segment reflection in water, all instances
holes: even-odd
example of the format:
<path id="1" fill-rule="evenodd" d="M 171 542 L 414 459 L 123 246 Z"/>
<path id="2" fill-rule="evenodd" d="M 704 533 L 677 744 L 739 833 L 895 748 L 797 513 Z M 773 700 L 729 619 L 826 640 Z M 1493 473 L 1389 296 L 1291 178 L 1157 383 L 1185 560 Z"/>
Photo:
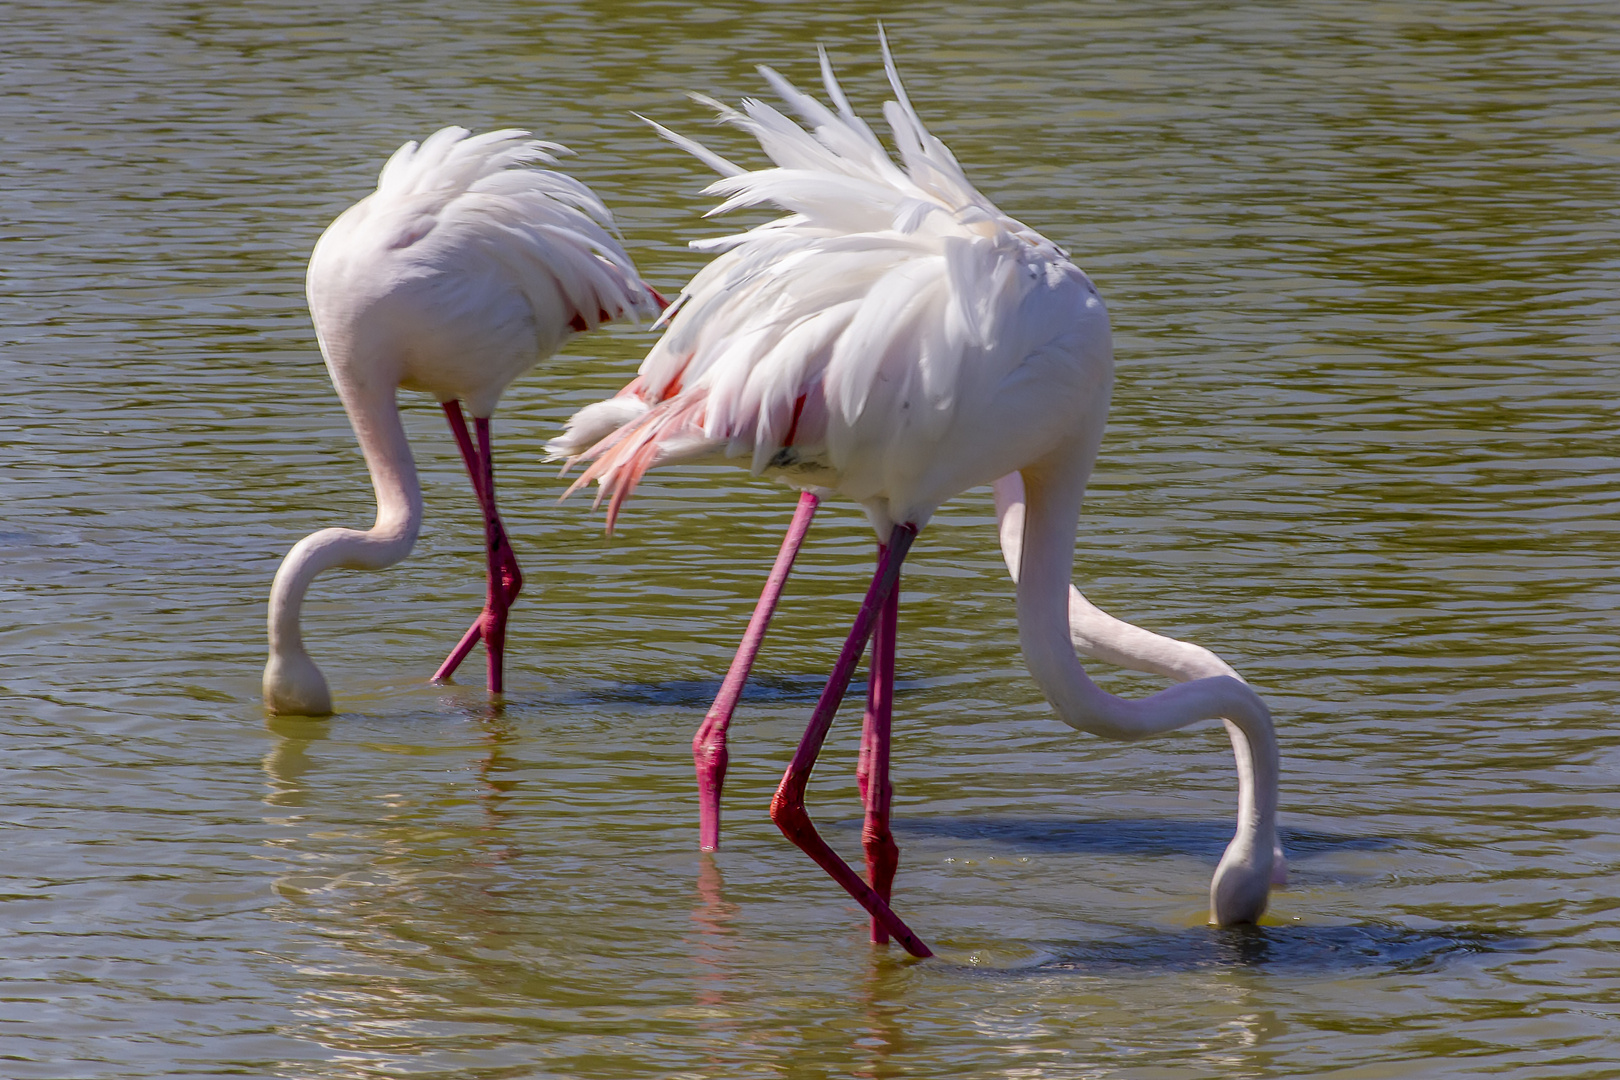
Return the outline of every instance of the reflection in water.
<path id="1" fill-rule="evenodd" d="M 899 947 L 873 945 L 873 961 L 867 968 L 860 985 L 860 1018 L 857 1022 L 858 1032 L 851 1045 L 852 1075 L 880 1080 L 906 1075 L 905 1063 L 899 1059 L 909 1048 L 906 1032 L 905 1003 L 908 981 L 905 971 L 912 961 L 894 956 Z"/>
<path id="2" fill-rule="evenodd" d="M 504 703 L 498 700 L 484 703 L 474 709 L 469 717 L 483 733 L 482 740 L 487 751 L 473 764 L 481 785 L 477 797 L 485 816 L 483 826 L 488 835 L 477 843 L 482 857 L 495 862 L 512 858 L 517 850 L 513 845 L 514 833 L 507 828 L 518 811 L 513 798 L 521 783 L 506 759 L 508 753 L 522 745 L 523 737 L 516 724 L 507 717 Z"/>
<path id="3" fill-rule="evenodd" d="M 717 1068 L 736 1057 L 748 1042 L 734 1011 L 739 1002 L 735 965 L 748 963 L 748 957 L 736 939 L 730 924 L 737 917 L 737 906 L 724 899 L 722 874 L 712 852 L 700 852 L 695 891 L 697 901 L 690 918 L 699 931 L 693 943 L 693 957 L 696 967 L 693 1001 L 696 1007 L 696 1026 L 709 1050 L 707 1062 L 710 1068 Z"/>
<path id="4" fill-rule="evenodd" d="M 728 924 L 736 917 L 737 907 L 724 899 L 722 874 L 712 853 L 700 851 L 696 892 L 698 903 L 692 913 L 692 922 L 699 928 L 694 959 L 699 966 L 697 1003 L 701 1006 L 721 1007 L 727 1004 L 726 975 L 729 955 L 737 949 Z"/>
<path id="5" fill-rule="evenodd" d="M 311 746 L 328 738 L 331 724 L 325 719 L 294 717 L 267 717 L 266 728 L 276 737 L 262 758 L 262 767 L 271 784 L 271 789 L 264 799 L 267 804 L 279 807 L 301 807 L 305 805 L 305 794 L 301 780 L 314 766 L 309 754 Z"/>
<path id="6" fill-rule="evenodd" d="M 1132 0 L 984 6 L 537 0 L 97 4 L 11 0 L 1 42 L 1 369 L 14 393 L 0 417 L 0 775 L 7 827 L 0 1044 L 8 1074 L 108 1080 L 217 1073 L 308 1080 L 821 1076 L 1317 1076 L 1580 1078 L 1613 1074 L 1620 833 L 1615 433 L 1619 22 L 1602 3 Z M 1206 930 L 1202 872 L 1231 834 L 1230 760 L 1217 727 L 1138 746 L 1100 745 L 1059 726 L 1024 672 L 986 494 L 948 503 L 907 575 L 895 755 L 904 901 L 948 960 L 911 966 L 877 954 L 815 868 L 782 843 L 763 812 L 862 588 L 871 530 L 852 507 L 831 505 L 801 556 L 734 738 L 724 884 L 693 894 L 690 736 L 725 669 L 780 539 L 784 492 L 726 467 L 651 478 L 611 544 L 542 457 L 564 417 L 627 382 L 651 337 L 630 331 L 588 336 L 514 387 L 499 412 L 509 536 L 533 578 L 513 637 L 505 712 L 480 712 L 481 691 L 423 683 L 482 596 L 476 509 L 439 409 L 402 397 L 429 507 L 416 559 L 386 574 L 333 572 L 311 596 L 305 631 L 347 696 L 331 721 L 264 721 L 257 699 L 270 575 L 293 542 L 320 524 L 370 524 L 365 469 L 314 342 L 301 281 L 312 242 L 337 212 L 374 186 L 379 156 L 444 124 L 530 127 L 577 150 L 569 165 L 613 205 L 638 266 L 672 294 L 705 260 L 685 243 L 733 226 L 700 218 L 708 175 L 632 115 L 703 125 L 683 92 L 758 93 L 758 61 L 810 82 L 824 41 L 862 113 L 886 95 L 872 40 L 881 14 L 919 110 L 993 199 L 1070 248 L 1108 298 L 1120 364 L 1108 431 L 1082 520 L 1076 574 L 1102 607 L 1226 655 L 1273 704 L 1285 766 L 1281 825 L 1300 874 L 1258 932 Z M 819 783 L 850 791 L 858 725 L 842 725 Z M 1111 690 L 1134 695 L 1156 681 L 1097 669 Z M 757 162 L 738 133 L 716 130 L 717 150 Z M 858 819 L 830 839 L 858 852 Z"/>

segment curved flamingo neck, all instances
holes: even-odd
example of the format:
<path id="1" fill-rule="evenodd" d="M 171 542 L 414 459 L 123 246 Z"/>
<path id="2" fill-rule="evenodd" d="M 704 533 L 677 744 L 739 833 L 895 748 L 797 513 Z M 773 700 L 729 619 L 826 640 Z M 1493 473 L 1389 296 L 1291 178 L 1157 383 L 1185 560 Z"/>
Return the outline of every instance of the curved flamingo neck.
<path id="1" fill-rule="evenodd" d="M 1180 681 L 1224 675 L 1242 680 L 1242 676 L 1216 654 L 1200 645 L 1157 634 L 1114 617 L 1095 606 L 1072 583 L 1068 590 L 1068 615 L 1071 641 L 1079 653 L 1107 663 Z M 1013 473 L 995 482 L 994 491 L 1000 543 L 1010 576 L 1017 582 L 1022 552 L 1025 512 L 1025 488 L 1020 474 Z"/>
<path id="2" fill-rule="evenodd" d="M 1076 729 L 1112 739 L 1135 740 L 1207 719 L 1225 719 L 1233 741 L 1239 784 L 1238 827 L 1211 885 L 1212 920 L 1219 923 L 1253 921 L 1263 912 L 1275 864 L 1278 757 L 1270 713 L 1262 700 L 1228 666 L 1206 650 L 1144 631 L 1112 618 L 1085 601 L 1071 586 L 1075 532 L 1084 484 L 1084 469 L 1027 470 L 1022 476 L 1027 495 L 1020 538 L 1009 543 L 1010 487 L 998 486 L 998 501 L 1003 501 L 1003 545 L 1017 582 L 1020 640 L 1029 669 L 1061 719 Z M 1141 700 L 1126 700 L 1104 692 L 1089 678 L 1075 653 L 1076 644 L 1111 662 L 1187 680 Z"/>
<path id="3" fill-rule="evenodd" d="M 422 497 L 414 463 L 392 391 L 369 396 L 339 389 L 366 460 L 377 498 L 377 516 L 371 529 L 328 528 L 309 535 L 293 547 L 278 569 L 271 591 L 267 623 L 269 650 L 264 689 L 267 704 L 276 712 L 331 711 L 325 683 L 305 650 L 300 627 L 301 607 L 310 584 L 318 574 L 335 567 L 376 570 L 403 560 L 415 543 L 423 516 Z"/>

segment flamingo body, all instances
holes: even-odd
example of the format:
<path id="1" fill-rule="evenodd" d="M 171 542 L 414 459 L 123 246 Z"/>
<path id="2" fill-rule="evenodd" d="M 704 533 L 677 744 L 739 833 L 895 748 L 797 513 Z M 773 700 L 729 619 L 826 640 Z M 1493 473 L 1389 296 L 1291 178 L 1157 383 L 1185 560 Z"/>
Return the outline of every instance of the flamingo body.
<path id="1" fill-rule="evenodd" d="M 574 486 L 596 481 L 609 501 L 609 529 L 637 480 L 652 466 L 725 457 L 746 458 L 751 469 L 806 489 L 793 536 L 821 493 L 835 492 L 860 502 L 879 536 L 879 564 L 861 611 L 771 809 L 774 822 L 872 913 L 874 941 L 894 935 L 917 956 L 928 951 L 887 905 L 895 860 L 887 820 L 887 727 L 895 620 L 893 598 L 904 553 L 941 503 L 963 490 L 1010 476 L 1001 486 L 1009 565 L 1017 579 L 1020 638 L 1026 662 L 1060 719 L 1078 729 L 1114 739 L 1135 739 L 1207 719 L 1228 719 L 1238 757 L 1240 826 L 1210 884 L 1212 922 L 1255 921 L 1265 909 L 1276 860 L 1276 749 L 1269 711 L 1256 694 L 1210 653 L 1191 658 L 1175 643 L 1103 616 L 1081 598 L 1071 626 L 1070 583 L 1079 505 L 1100 445 L 1112 384 L 1112 355 L 1107 312 L 1092 282 L 1052 242 L 1003 213 L 973 187 L 946 146 L 929 134 L 908 101 L 884 42 L 884 56 L 895 98 L 884 109 L 902 159 L 898 166 L 852 110 L 822 53 L 829 109 L 766 68 L 762 73 L 803 124 L 756 100 L 720 115 L 756 137 L 774 166 L 749 172 L 687 138 L 659 129 L 723 175 L 708 191 L 724 200 L 712 213 L 770 203 L 787 216 L 705 246 L 719 252 L 666 314 L 668 329 L 620 396 L 582 409 L 549 450 L 590 464 Z M 863 882 L 819 839 L 803 805 L 804 783 L 867 639 L 876 639 L 860 776 L 869 811 L 864 836 L 871 883 Z M 1142 700 L 1117 699 L 1092 683 L 1076 657 L 1075 644 L 1188 680 Z M 769 613 L 763 600 L 732 673 L 745 672 Z M 792 561 L 786 543 L 772 586 Z"/>
<path id="2" fill-rule="evenodd" d="M 576 334 L 613 319 L 655 314 L 661 303 L 611 233 L 612 215 L 589 188 L 564 174 L 534 166 L 551 162 L 563 148 L 512 129 L 475 135 L 452 126 L 398 150 L 381 170 L 377 190 L 338 216 L 316 244 L 307 275 L 307 297 L 323 356 L 365 455 L 377 495 L 379 517 L 371 530 L 326 529 L 305 538 L 286 557 L 273 584 L 269 617 L 270 653 L 263 682 L 266 706 L 276 713 L 325 714 L 332 708 L 325 680 L 303 646 L 298 621 L 302 599 L 313 576 L 333 566 L 378 570 L 405 557 L 414 543 L 422 517 L 421 492 L 395 400 L 397 388 L 424 391 L 445 405 L 484 512 L 490 560 L 490 601 L 440 674 L 447 674 L 480 638 L 489 646 L 491 690 L 498 690 L 506 608 L 522 582 L 495 510 L 487 424 L 505 387 Z M 474 447 L 460 414 L 463 401 L 475 420 L 480 446 Z"/>
<path id="3" fill-rule="evenodd" d="M 625 393 L 581 411 L 549 449 L 557 455 L 596 457 L 579 483 L 601 480 L 613 517 L 647 467 L 718 458 L 747 458 L 752 471 L 799 486 L 833 489 L 865 506 L 881 536 L 896 521 L 923 526 L 938 506 L 961 489 L 987 483 L 1101 422 L 1112 388 L 1112 353 L 1106 309 L 1093 283 L 1053 243 L 998 210 L 969 185 L 949 151 L 923 129 L 908 107 L 889 110 L 908 152 L 906 173 L 895 168 L 875 136 L 850 111 L 836 116 L 765 68 L 767 76 L 816 128 L 813 137 L 761 102 L 722 115 L 757 135 L 778 160 L 779 168 L 734 174 L 708 190 L 728 197 L 715 212 L 772 201 L 794 211 L 788 219 L 703 246 L 723 251 L 684 289 L 664 334 Z"/>
<path id="4" fill-rule="evenodd" d="M 381 171 L 377 190 L 340 214 L 315 245 L 306 279 L 310 309 L 329 369 L 341 385 L 400 387 L 427 392 L 440 401 L 461 400 L 474 418 L 491 416 L 505 387 L 580 331 L 614 319 L 657 312 L 650 293 L 610 229 L 612 215 L 588 187 L 559 172 L 529 166 L 551 161 L 563 148 L 512 129 L 473 135 L 452 126 L 397 151 Z"/>

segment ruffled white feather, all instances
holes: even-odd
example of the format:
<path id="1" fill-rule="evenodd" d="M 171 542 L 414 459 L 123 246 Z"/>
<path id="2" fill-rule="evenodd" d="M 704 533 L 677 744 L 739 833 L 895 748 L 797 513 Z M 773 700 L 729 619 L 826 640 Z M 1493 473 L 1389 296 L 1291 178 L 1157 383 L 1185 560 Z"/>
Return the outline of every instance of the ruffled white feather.
<path id="1" fill-rule="evenodd" d="M 362 348 L 401 357 L 400 383 L 466 402 L 476 415 L 486 415 L 506 385 L 577 332 L 614 320 L 655 317 L 661 305 L 655 293 L 643 282 L 615 234 L 612 215 L 597 195 L 580 181 L 547 167 L 566 148 L 512 128 L 475 135 L 460 127 L 447 127 L 421 141 L 402 145 L 382 167 L 376 191 L 342 214 L 322 236 L 311 258 L 308 286 L 311 308 L 324 344 L 337 349 Z"/>
<path id="2" fill-rule="evenodd" d="M 830 108 L 767 67 L 759 71 L 798 121 L 769 104 L 748 98 L 738 110 L 706 98 L 725 122 L 753 135 L 773 165 L 751 171 L 658 124 L 658 131 L 723 175 L 704 191 L 721 201 L 708 215 L 766 204 L 788 214 L 745 232 L 693 244 L 720 255 L 695 276 L 666 316 L 667 328 L 627 392 L 649 403 L 648 411 L 604 436 L 597 424 L 574 423 L 547 448 L 556 456 L 596 460 L 581 481 L 598 480 L 614 497 L 613 512 L 646 467 L 720 453 L 748 458 L 755 473 L 797 466 L 840 475 L 857 461 L 882 457 L 885 443 L 896 453 L 925 454 L 929 438 L 945 438 L 962 394 L 986 392 L 1047 341 L 1040 335 L 1052 320 L 1028 319 L 1029 300 L 1058 274 L 1084 278 L 1055 245 L 1003 212 L 973 187 L 952 153 L 925 129 L 903 90 L 885 40 L 883 54 L 895 98 L 883 110 L 901 159 L 898 164 L 850 106 L 822 50 L 821 68 Z M 890 472 L 917 468 L 890 461 Z"/>

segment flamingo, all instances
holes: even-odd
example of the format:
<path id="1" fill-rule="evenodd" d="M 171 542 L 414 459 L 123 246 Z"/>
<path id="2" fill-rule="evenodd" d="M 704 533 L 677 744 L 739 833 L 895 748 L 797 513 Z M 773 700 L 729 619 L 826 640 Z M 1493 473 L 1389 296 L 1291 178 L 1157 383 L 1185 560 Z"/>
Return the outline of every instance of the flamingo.
<path id="1" fill-rule="evenodd" d="M 878 538 L 877 568 L 846 640 L 771 805 L 772 822 L 870 912 L 875 942 L 893 937 L 916 957 L 931 953 L 889 905 L 899 853 L 889 829 L 888 755 L 900 569 L 915 539 L 944 500 L 973 487 L 996 483 L 1006 559 L 1016 581 L 1019 636 L 1027 667 L 1060 719 L 1080 731 L 1130 741 L 1218 717 L 1227 723 L 1237 756 L 1239 823 L 1210 883 L 1210 920 L 1222 926 L 1259 920 L 1283 865 L 1275 833 L 1279 756 L 1266 703 L 1209 651 L 1133 627 L 1095 609 L 1070 583 L 1080 502 L 1098 452 L 1111 393 L 1113 360 L 1108 315 L 1094 284 L 1055 244 L 997 208 L 971 185 L 950 150 L 928 132 L 909 101 L 881 31 L 883 60 L 894 97 L 883 109 L 901 156 L 899 166 L 852 110 L 822 49 L 821 72 L 831 109 L 764 66 L 760 73 L 803 124 L 755 99 L 737 109 L 700 97 L 757 140 L 775 166 L 750 171 L 655 123 L 659 132 L 722 174 L 706 191 L 723 199 L 709 214 L 771 203 L 788 213 L 758 228 L 693 245 L 718 252 L 662 317 L 667 326 L 632 382 L 615 397 L 580 409 L 548 451 L 589 465 L 569 491 L 596 481 L 610 532 L 627 498 L 648 468 L 745 456 L 753 472 L 801 488 L 800 505 L 738 655 L 694 745 L 705 802 L 705 847 L 718 842 L 718 781 L 724 769 L 723 730 L 798 547 L 822 498 L 833 492 L 860 503 Z M 869 638 L 873 649 L 860 767 L 868 880 L 863 880 L 819 836 L 804 804 L 807 779 Z M 1122 699 L 1095 686 L 1078 660 L 1076 643 L 1088 654 L 1184 680 L 1141 700 Z"/>
<path id="2" fill-rule="evenodd" d="M 271 588 L 268 619 L 269 653 L 263 679 L 264 702 L 272 713 L 322 715 L 332 712 L 329 685 L 302 642 L 299 611 L 311 580 L 330 567 L 378 570 L 403 560 L 415 543 L 423 515 L 421 491 L 395 398 L 398 387 L 430 392 L 442 405 L 484 516 L 488 585 L 485 608 L 433 677 L 447 679 L 481 639 L 486 646 L 489 691 L 502 693 L 506 612 L 522 586 L 522 576 L 496 508 L 489 421 L 506 386 L 579 332 L 628 316 L 651 316 L 664 305 L 614 237 L 612 215 L 593 191 L 568 175 L 542 168 L 567 149 L 512 128 L 477 134 L 453 125 L 398 149 L 382 168 L 376 190 L 337 217 L 314 246 L 307 275 L 307 296 L 322 353 L 366 459 L 377 498 L 377 519 L 370 530 L 326 528 L 297 542 L 281 563 Z M 474 419 L 475 447 L 461 403 Z"/>

